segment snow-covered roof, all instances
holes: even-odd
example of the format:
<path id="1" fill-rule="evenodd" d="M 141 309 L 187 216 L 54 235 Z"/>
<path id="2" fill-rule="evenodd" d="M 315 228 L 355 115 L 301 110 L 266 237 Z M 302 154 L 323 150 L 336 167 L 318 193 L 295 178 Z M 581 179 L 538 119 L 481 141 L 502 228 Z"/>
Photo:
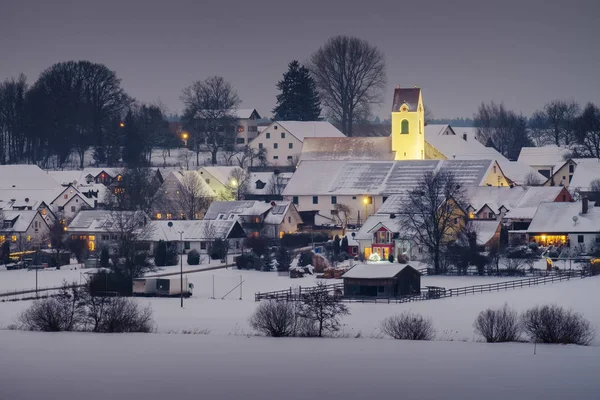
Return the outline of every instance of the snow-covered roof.
<path id="1" fill-rule="evenodd" d="M 225 186 L 228 186 L 230 183 L 230 178 L 235 171 L 242 171 L 240 167 L 234 166 L 204 166 L 199 169 L 198 172 L 205 179 L 203 172 L 207 172 L 215 179 Z"/>
<path id="2" fill-rule="evenodd" d="M 256 118 L 259 119 L 261 118 L 256 109 L 238 109 L 234 111 L 234 113 L 235 117 L 239 119 L 249 119 L 251 118 L 253 113 L 256 113 Z"/>
<path id="3" fill-rule="evenodd" d="M 275 194 L 282 193 L 287 184 L 294 173 L 281 173 L 277 176 L 272 172 L 251 172 L 247 190 L 248 194 L 258 195 Z M 256 181 L 261 181 L 266 185 L 262 188 L 257 188 Z M 274 184 L 279 186 L 276 190 L 272 190 L 271 185 Z"/>
<path id="4" fill-rule="evenodd" d="M 494 237 L 499 228 L 501 221 L 497 220 L 472 220 L 467 222 L 467 228 L 471 231 L 476 232 L 477 244 L 480 245 L 487 245 Z"/>
<path id="5" fill-rule="evenodd" d="M 410 111 L 416 111 L 421 93 L 421 88 L 403 88 L 397 87 L 394 91 L 392 110 L 392 112 L 398 112 L 403 104 L 407 105 Z"/>
<path id="6" fill-rule="evenodd" d="M 584 191 L 590 191 L 591 182 L 596 179 L 600 179 L 600 163 L 595 158 L 596 162 L 582 162 L 578 163 L 570 183 L 569 184 L 569 188 L 578 188 Z"/>
<path id="7" fill-rule="evenodd" d="M 223 239 L 227 238 L 236 224 L 239 224 L 237 220 L 212 221 L 204 220 L 184 220 L 162 221 L 155 220 L 150 223 L 150 234 L 144 239 L 150 241 L 157 241 L 161 240 L 168 241 L 178 241 L 181 239 L 179 232 L 183 232 L 182 236 L 184 241 L 198 241 L 218 238 Z M 168 227 L 169 223 L 172 223 L 172 227 Z"/>
<path id="8" fill-rule="evenodd" d="M 527 207 L 515 208 L 511 210 L 508 211 L 505 215 L 505 219 L 532 219 L 537 211 L 537 206 L 535 207 Z"/>
<path id="9" fill-rule="evenodd" d="M 477 140 L 464 140 L 461 136 L 455 135 L 441 134 L 437 133 L 439 129 L 443 129 L 444 125 L 429 125 L 425 127 L 425 138 L 426 142 L 437 150 L 450 160 L 454 159 L 461 160 L 473 160 L 492 159 L 500 161 L 508 161 L 503 155 L 493 148 L 485 146 Z"/>
<path id="10" fill-rule="evenodd" d="M 200 192 L 207 197 L 214 197 L 216 196 L 214 192 L 211 188 L 206 182 L 204 178 L 200 175 L 198 171 L 190 170 L 184 170 L 182 171 L 171 171 L 164 180 L 166 181 L 170 181 L 173 179 L 180 184 L 185 185 L 187 184 L 185 177 L 189 176 L 191 181 L 191 179 L 196 179 L 197 176 L 197 181 L 201 188 Z"/>
<path id="11" fill-rule="evenodd" d="M 264 220 L 264 223 L 267 224 L 278 225 L 282 223 L 284 218 L 290 207 L 296 207 L 289 201 L 279 201 L 275 203 L 274 201 L 275 205 L 271 207 Z"/>
<path id="12" fill-rule="evenodd" d="M 150 220 L 147 215 L 140 211 L 121 211 L 99 210 L 81 210 L 75 217 L 68 226 L 68 230 L 72 231 L 91 232 L 104 232 L 112 230 L 120 230 L 121 228 L 137 226 L 138 228 L 142 228 L 144 224 Z"/>
<path id="13" fill-rule="evenodd" d="M 466 186 L 479 186 L 483 181 L 494 161 L 490 160 L 407 160 L 405 161 L 302 161 L 282 194 L 287 195 L 346 195 L 379 194 L 386 195 L 406 192 L 415 187 L 426 172 L 453 172 L 459 184 Z"/>
<path id="14" fill-rule="evenodd" d="M 0 209 L 6 210 L 14 208 L 31 207 L 33 211 L 38 208 L 43 201 L 47 206 L 60 195 L 65 189 L 63 186 L 58 185 L 50 189 L 0 189 Z"/>
<path id="15" fill-rule="evenodd" d="M 34 210 L 28 210 L 26 211 L 3 211 L 2 213 L 4 221 L 14 221 L 14 225 L 12 227 L 8 227 L 0 226 L 0 231 L 5 232 L 25 232 L 31 224 L 33 220 L 40 211 Z"/>
<path id="16" fill-rule="evenodd" d="M 449 124 L 427 124 L 425 127 L 425 132 L 426 138 L 433 135 L 454 135 L 453 127 L 452 129 Z"/>
<path id="17" fill-rule="evenodd" d="M 357 240 L 353 237 L 351 232 L 350 232 L 345 235 L 346 239 L 347 237 L 348 242 L 348 246 L 359 246 L 359 244 Z"/>
<path id="18" fill-rule="evenodd" d="M 216 201 L 212 202 L 203 219 L 210 220 L 223 220 L 234 219 L 233 216 L 260 216 L 265 214 L 272 208 L 271 204 L 266 202 L 244 200 L 246 201 Z"/>
<path id="19" fill-rule="evenodd" d="M 567 233 L 573 232 L 590 233 L 600 233 L 600 207 L 594 207 L 594 202 L 589 202 L 588 212 L 582 215 L 582 201 L 577 202 L 544 203 L 540 204 L 527 231 L 529 233 Z"/>
<path id="20" fill-rule="evenodd" d="M 44 189 L 55 189 L 60 187 L 60 184 L 49 174 L 45 171 L 41 169 L 36 165 L 24 164 L 17 164 L 13 165 L 0 165 L 0 189 L 33 189 L 37 190 Z"/>
<path id="21" fill-rule="evenodd" d="M 407 264 L 393 263 L 379 262 L 381 263 L 365 264 L 359 264 L 348 270 L 347 272 L 343 274 L 342 278 L 365 279 L 379 279 L 392 278 L 399 274 L 403 270 L 408 267 L 413 268 Z"/>
<path id="22" fill-rule="evenodd" d="M 342 160 L 347 161 L 370 160 L 386 161 L 395 159 L 394 153 L 391 149 L 391 136 L 386 137 L 349 137 L 305 138 L 302 147 L 302 152 L 300 156 L 300 161 L 323 160 Z"/>
<path id="23" fill-rule="evenodd" d="M 279 121 L 275 123 L 280 125 L 295 137 L 301 141 L 308 137 L 345 137 L 345 135 L 329 122 L 323 121 Z"/>
<path id="24" fill-rule="evenodd" d="M 75 185 L 83 183 L 86 183 L 85 177 L 87 173 L 85 175 L 83 170 L 63 170 L 59 171 L 48 171 L 48 174 L 54 178 L 57 182 L 64 186 L 71 185 Z"/>
<path id="25" fill-rule="evenodd" d="M 389 231 L 395 233 L 400 232 L 400 220 L 397 218 L 391 218 L 389 214 L 376 214 L 367 218 L 357 233 L 355 237 L 356 240 L 368 240 L 372 238 L 372 233 L 375 228 L 384 227 Z"/>
<path id="26" fill-rule="evenodd" d="M 516 184 L 521 186 L 525 184 L 529 174 L 532 176 L 541 184 L 545 182 L 547 178 L 528 165 L 517 161 L 509 161 L 506 159 L 502 160 L 498 160 L 498 163 L 503 172 L 506 177 Z"/>
<path id="27" fill-rule="evenodd" d="M 99 175 L 104 172 L 104 173 L 108 174 L 111 178 L 114 178 L 121 174 L 121 170 L 117 168 L 85 168 L 82 172 L 83 172 L 83 176 L 84 178 L 89 175 L 95 177 Z"/>
<path id="28" fill-rule="evenodd" d="M 512 188 L 508 187 L 470 187 L 466 189 L 466 196 L 469 204 L 477 212 L 486 205 L 491 208 L 494 213 L 499 213 L 499 208 L 503 206 L 509 211 L 513 211 L 519 208 L 527 208 L 536 207 L 543 202 L 552 202 L 558 197 L 563 188 L 561 187 L 523 187 L 517 186 Z"/>
<path id="29" fill-rule="evenodd" d="M 547 145 L 549 146 L 537 147 L 523 147 L 518 157 L 518 161 L 527 165 L 540 167 L 544 166 L 551 167 L 564 160 L 564 156 L 569 153 L 569 149 L 553 145 Z"/>

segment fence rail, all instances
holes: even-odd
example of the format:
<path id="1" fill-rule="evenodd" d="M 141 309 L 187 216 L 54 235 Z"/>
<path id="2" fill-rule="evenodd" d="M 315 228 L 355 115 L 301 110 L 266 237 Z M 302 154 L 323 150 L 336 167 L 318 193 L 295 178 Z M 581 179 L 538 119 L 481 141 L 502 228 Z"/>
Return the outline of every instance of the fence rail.
<path id="1" fill-rule="evenodd" d="M 395 303 L 402 303 L 428 300 L 461 296 L 480 293 L 494 292 L 548 284 L 578 278 L 584 278 L 592 275 L 589 272 L 572 270 L 560 273 L 543 276 L 486 284 L 447 289 L 443 288 L 429 288 L 416 295 L 410 295 L 398 297 L 344 297 L 343 291 L 344 287 L 341 283 L 326 285 L 327 291 L 343 297 L 342 301 L 349 302 Z M 299 301 L 306 294 L 317 289 L 317 286 L 303 288 L 274 291 L 255 294 L 255 301 L 271 299 L 285 301 Z"/>

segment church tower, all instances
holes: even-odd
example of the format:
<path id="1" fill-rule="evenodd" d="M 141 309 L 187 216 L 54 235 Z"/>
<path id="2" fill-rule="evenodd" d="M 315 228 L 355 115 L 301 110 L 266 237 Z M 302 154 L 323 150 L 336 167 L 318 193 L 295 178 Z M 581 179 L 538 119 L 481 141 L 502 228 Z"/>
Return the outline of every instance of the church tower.
<path id="1" fill-rule="evenodd" d="M 424 111 L 421 92 L 421 89 L 415 86 L 415 88 L 396 88 L 394 94 L 392 112 L 392 149 L 395 153 L 395 160 L 424 160 Z"/>

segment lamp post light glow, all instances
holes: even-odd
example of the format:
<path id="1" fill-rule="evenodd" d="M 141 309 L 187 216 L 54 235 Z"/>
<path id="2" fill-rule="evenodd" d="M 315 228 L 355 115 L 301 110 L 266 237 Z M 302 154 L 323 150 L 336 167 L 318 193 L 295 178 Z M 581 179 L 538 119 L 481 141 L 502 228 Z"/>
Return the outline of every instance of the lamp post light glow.
<path id="1" fill-rule="evenodd" d="M 182 138 L 184 142 L 184 146 L 187 147 L 187 141 L 189 137 L 189 134 L 187 132 L 183 132 L 181 136 L 181 138 Z"/>
<path id="2" fill-rule="evenodd" d="M 231 179 L 230 183 L 231 187 L 235 189 L 236 190 L 236 194 L 235 199 L 238 200 L 239 200 L 239 192 L 238 183 L 236 179 Z"/>
<path id="3" fill-rule="evenodd" d="M 119 125 L 120 128 L 124 128 L 125 126 L 124 122 L 120 122 Z"/>

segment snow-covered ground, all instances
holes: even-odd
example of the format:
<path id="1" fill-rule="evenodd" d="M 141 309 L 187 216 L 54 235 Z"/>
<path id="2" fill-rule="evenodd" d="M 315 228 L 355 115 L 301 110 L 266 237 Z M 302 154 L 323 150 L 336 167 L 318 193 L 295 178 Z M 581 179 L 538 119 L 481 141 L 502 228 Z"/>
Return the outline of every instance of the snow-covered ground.
<path id="1" fill-rule="evenodd" d="M 43 333 L 0 331 L 0 362 L 3 367 L 0 376 L 0 398 L 13 400 L 50 399 L 72 400 L 137 399 L 153 400 L 174 399 L 342 399 L 346 400 L 388 398 L 429 400 L 438 399 L 490 400 L 525 399 L 563 400 L 568 399 L 588 400 L 598 398 L 597 374 L 600 367 L 600 348 L 538 345 L 534 356 L 532 344 L 496 344 L 445 342 L 417 342 L 361 339 L 273 339 L 256 337 L 199 335 L 135 334 Z"/>
<path id="2" fill-rule="evenodd" d="M 600 309 L 597 305 L 599 298 L 600 277 L 584 278 L 536 287 L 403 304 L 350 303 L 351 315 L 343 318 L 343 333 L 352 336 L 380 337 L 379 324 L 385 317 L 407 310 L 417 312 L 432 318 L 437 331 L 439 340 L 470 341 L 477 339 L 473 332 L 472 323 L 479 312 L 488 307 L 500 307 L 505 303 L 520 310 L 540 304 L 556 303 L 582 313 L 600 329 Z M 190 330 L 208 330 L 214 335 L 247 334 L 252 332 L 247 320 L 257 306 L 253 296 L 257 292 L 280 290 L 300 286 L 306 287 L 315 285 L 317 280 L 314 275 L 294 280 L 273 272 L 245 271 L 231 268 L 186 274 L 190 283 L 194 283 L 194 296 L 186 300 L 182 310 L 178 299 L 160 298 L 137 298 L 138 303 L 152 305 L 158 332 Z M 450 288 L 490 283 L 514 278 L 480 277 L 476 276 L 462 277 L 423 276 L 421 286 L 438 286 Z M 31 303 L 30 301 L 0 303 L 0 327 L 14 323 L 19 313 Z M 42 271 L 38 275 L 58 273 L 78 275 L 80 271 L 61 271 Z M 2 275 L 19 272 L 33 276 L 34 271 L 2 271 Z M 167 267 L 160 272 L 178 272 L 180 267 Z M 327 283 L 337 283 L 341 280 L 327 280 Z M 593 344 L 600 347 L 600 337 Z M 185 266 L 185 270 L 199 266 Z M 208 267 L 207 263 L 199 267 Z"/>

